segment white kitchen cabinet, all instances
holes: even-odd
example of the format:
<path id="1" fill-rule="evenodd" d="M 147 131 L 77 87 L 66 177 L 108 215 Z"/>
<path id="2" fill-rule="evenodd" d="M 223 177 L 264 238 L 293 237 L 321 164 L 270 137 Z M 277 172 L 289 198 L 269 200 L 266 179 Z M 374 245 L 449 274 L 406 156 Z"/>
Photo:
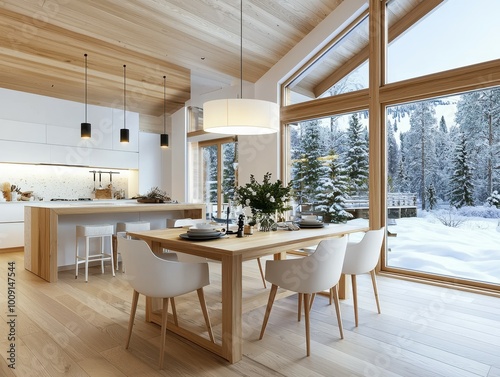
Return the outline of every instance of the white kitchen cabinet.
<path id="1" fill-rule="evenodd" d="M 0 161 L 8 163 L 19 163 L 101 167 L 113 169 L 138 169 L 139 121 L 139 113 L 126 111 L 126 125 L 130 133 L 130 143 L 122 144 L 119 140 L 120 130 L 124 125 L 124 115 L 123 110 L 98 106 L 89 106 L 88 113 L 88 120 L 92 125 L 92 138 L 87 140 L 81 139 L 80 134 L 80 124 L 83 120 L 83 104 L 30 94 L 4 90 L 0 89 L 0 97 L 3 105 L 0 111 Z M 11 109 L 18 109 L 14 113 Z"/>
<path id="2" fill-rule="evenodd" d="M 90 154 L 92 151 L 87 148 L 73 147 L 69 146 L 51 145 L 50 148 L 50 158 L 51 164 L 60 165 L 86 166 L 90 166 Z"/>
<path id="3" fill-rule="evenodd" d="M 0 223 L 0 249 L 4 249 L 22 247 L 24 246 L 24 222 L 19 222 L 17 223 Z"/>
<path id="4" fill-rule="evenodd" d="M 16 141 L 20 141 L 34 143 L 46 143 L 46 128 L 44 124 L 31 123 L 25 122 L 16 121 L 8 119 L 0 119 L 0 140 Z"/>
<path id="5" fill-rule="evenodd" d="M 7 163 L 50 163 L 50 146 L 46 144 L 30 143 L 26 142 L 8 141 L 0 140 L 0 161 Z"/>
<path id="6" fill-rule="evenodd" d="M 0 203 L 0 249 L 15 248 L 24 246 L 24 211 L 25 203 L 19 202 L 9 203 Z"/>
<path id="7" fill-rule="evenodd" d="M 126 169 L 138 169 L 138 152 L 111 151 L 107 150 L 100 150 L 96 149 L 91 152 L 90 156 L 90 166 L 105 168 Z"/>

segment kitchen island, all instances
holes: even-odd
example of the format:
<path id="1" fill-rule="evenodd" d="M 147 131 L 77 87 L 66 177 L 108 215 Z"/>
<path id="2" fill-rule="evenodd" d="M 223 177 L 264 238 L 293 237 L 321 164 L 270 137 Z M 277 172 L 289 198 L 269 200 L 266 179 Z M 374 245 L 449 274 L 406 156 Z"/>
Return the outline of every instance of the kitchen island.
<path id="1" fill-rule="evenodd" d="M 117 222 L 136 221 L 150 221 L 152 230 L 166 228 L 167 219 L 184 218 L 205 218 L 205 204 L 159 203 L 148 204 L 130 200 L 113 200 L 111 201 L 70 202 L 40 202 L 26 205 L 24 216 L 24 231 L 25 241 L 24 250 L 25 268 L 48 282 L 56 282 L 58 277 L 58 269 L 74 266 L 75 244 L 75 233 L 76 225 L 97 224 L 111 224 L 115 226 Z"/>

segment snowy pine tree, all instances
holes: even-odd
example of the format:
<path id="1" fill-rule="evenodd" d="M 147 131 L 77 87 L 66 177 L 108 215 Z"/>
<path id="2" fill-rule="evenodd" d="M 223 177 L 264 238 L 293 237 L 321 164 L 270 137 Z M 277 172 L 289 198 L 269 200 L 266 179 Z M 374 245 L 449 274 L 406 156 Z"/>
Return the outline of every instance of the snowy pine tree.
<path id="1" fill-rule="evenodd" d="M 421 200 L 421 208 L 425 210 L 426 206 L 425 190 L 428 184 L 432 181 L 435 176 L 435 158 L 434 137 L 437 126 L 436 124 L 434 103 L 431 101 L 416 102 L 410 117 L 410 129 L 406 134 L 406 136 L 409 148 L 407 148 L 405 157 L 408 164 L 407 172 L 409 173 L 410 187 L 411 191 L 418 192 Z"/>
<path id="2" fill-rule="evenodd" d="M 347 141 L 349 148 L 345 156 L 345 161 L 350 195 L 359 194 L 364 191 L 367 191 L 368 187 L 368 145 L 366 128 L 359 121 L 358 115 L 356 113 L 351 116 L 349 122 L 349 126 L 347 132 Z"/>
<path id="3" fill-rule="evenodd" d="M 236 179 L 236 171 L 235 169 L 237 161 L 237 142 L 233 143 L 229 143 L 223 144 L 223 150 L 222 148 L 223 158 L 223 162 L 222 187 L 224 195 L 224 201 L 227 202 L 234 196 L 235 190 L 237 184 Z"/>
<path id="4" fill-rule="evenodd" d="M 327 160 L 327 170 L 325 175 L 321 178 L 319 183 L 323 191 L 317 195 L 319 205 L 315 208 L 323 213 L 324 222 L 333 223 L 338 223 L 343 222 L 353 217 L 350 213 L 345 210 L 345 202 L 347 198 L 347 189 L 348 191 L 345 172 L 341 164 L 338 159 L 339 156 L 332 150 L 329 155 Z"/>
<path id="5" fill-rule="evenodd" d="M 433 169 L 435 174 L 432 181 L 434 182 L 433 186 L 435 190 L 436 199 L 439 198 L 443 200 L 448 200 L 449 182 L 451 171 L 451 157 L 453 154 L 453 148 L 454 144 L 450 136 L 444 116 L 441 116 L 438 128 L 435 132 L 434 136 L 435 154 L 435 168 Z"/>
<path id="6" fill-rule="evenodd" d="M 474 168 L 473 177 L 473 181 L 475 189 L 475 201 L 484 202 L 494 189 L 495 182 L 499 182 L 500 178 L 500 138 L 500 89 L 496 88 L 494 89 L 482 90 L 463 94 L 457 105 L 456 121 L 460 125 L 460 129 L 464 134 L 468 142 L 471 164 Z"/>
<path id="7" fill-rule="evenodd" d="M 292 164 L 292 186 L 295 193 L 295 197 L 298 203 L 315 203 L 317 200 L 316 196 L 320 191 L 319 184 L 320 178 L 325 174 L 325 168 L 322 163 L 320 158 L 324 153 L 323 144 L 320 131 L 317 120 L 301 122 L 300 127 L 299 145 L 297 148 L 296 156 Z"/>
<path id="8" fill-rule="evenodd" d="M 474 203 L 473 196 L 474 187 L 472 181 L 472 169 L 469 164 L 469 155 L 467 151 L 467 146 L 465 136 L 462 134 L 459 142 L 456 147 L 453 162 L 454 166 L 454 170 L 452 175 L 450 185 L 451 183 L 450 203 L 457 208 L 464 206 L 473 206 Z"/>
<path id="9" fill-rule="evenodd" d="M 429 210 L 432 210 L 436 208 L 437 206 L 437 200 L 436 191 L 433 184 L 431 183 L 428 187 L 426 193 L 427 197 L 427 201 Z"/>
<path id="10" fill-rule="evenodd" d="M 399 149 L 396 140 L 394 136 L 395 128 L 397 128 L 396 121 L 394 126 L 389 122 L 387 122 L 387 171 L 388 189 L 390 192 L 394 192 L 397 185 L 397 178 L 399 167 Z"/>
<path id="11" fill-rule="evenodd" d="M 398 163 L 398 167 L 397 178 L 395 186 L 395 192 L 408 192 L 410 187 L 410 183 L 409 182 L 407 169 L 406 156 L 408 149 L 407 142 L 406 144 L 405 137 L 406 133 L 400 133 L 400 157 Z"/>

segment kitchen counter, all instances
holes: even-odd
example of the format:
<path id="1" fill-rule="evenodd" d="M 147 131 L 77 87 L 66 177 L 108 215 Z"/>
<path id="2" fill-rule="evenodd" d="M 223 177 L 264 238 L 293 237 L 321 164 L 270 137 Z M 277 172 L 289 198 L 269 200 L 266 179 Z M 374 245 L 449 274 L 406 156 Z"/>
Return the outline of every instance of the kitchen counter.
<path id="1" fill-rule="evenodd" d="M 29 202 L 24 209 L 25 268 L 37 275 L 50 282 L 56 282 L 58 269 L 74 266 L 75 240 L 75 233 L 76 225 L 97 224 L 111 224 L 115 226 L 117 222 L 134 221 L 150 221 L 152 230 L 166 228 L 167 219 L 184 218 L 205 218 L 205 204 L 169 203 L 139 203 L 134 200 L 111 200 L 109 201 L 77 201 L 45 202 Z"/>

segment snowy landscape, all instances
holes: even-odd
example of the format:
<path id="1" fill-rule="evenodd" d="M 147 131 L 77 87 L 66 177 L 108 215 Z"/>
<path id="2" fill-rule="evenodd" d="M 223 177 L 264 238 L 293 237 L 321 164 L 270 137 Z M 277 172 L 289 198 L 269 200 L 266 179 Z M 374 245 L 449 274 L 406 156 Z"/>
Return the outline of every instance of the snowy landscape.
<path id="1" fill-rule="evenodd" d="M 448 276 L 453 276 L 478 281 L 500 284 L 500 227 L 498 218 L 489 218 L 469 217 L 457 228 L 444 226 L 433 214 L 425 212 L 418 217 L 397 219 L 395 225 L 389 227 L 389 231 L 397 235 L 393 237 L 388 237 L 387 265 L 390 266 Z M 364 222 L 367 220 L 357 219 L 349 223 Z M 351 240 L 356 241 L 354 235 Z"/>

